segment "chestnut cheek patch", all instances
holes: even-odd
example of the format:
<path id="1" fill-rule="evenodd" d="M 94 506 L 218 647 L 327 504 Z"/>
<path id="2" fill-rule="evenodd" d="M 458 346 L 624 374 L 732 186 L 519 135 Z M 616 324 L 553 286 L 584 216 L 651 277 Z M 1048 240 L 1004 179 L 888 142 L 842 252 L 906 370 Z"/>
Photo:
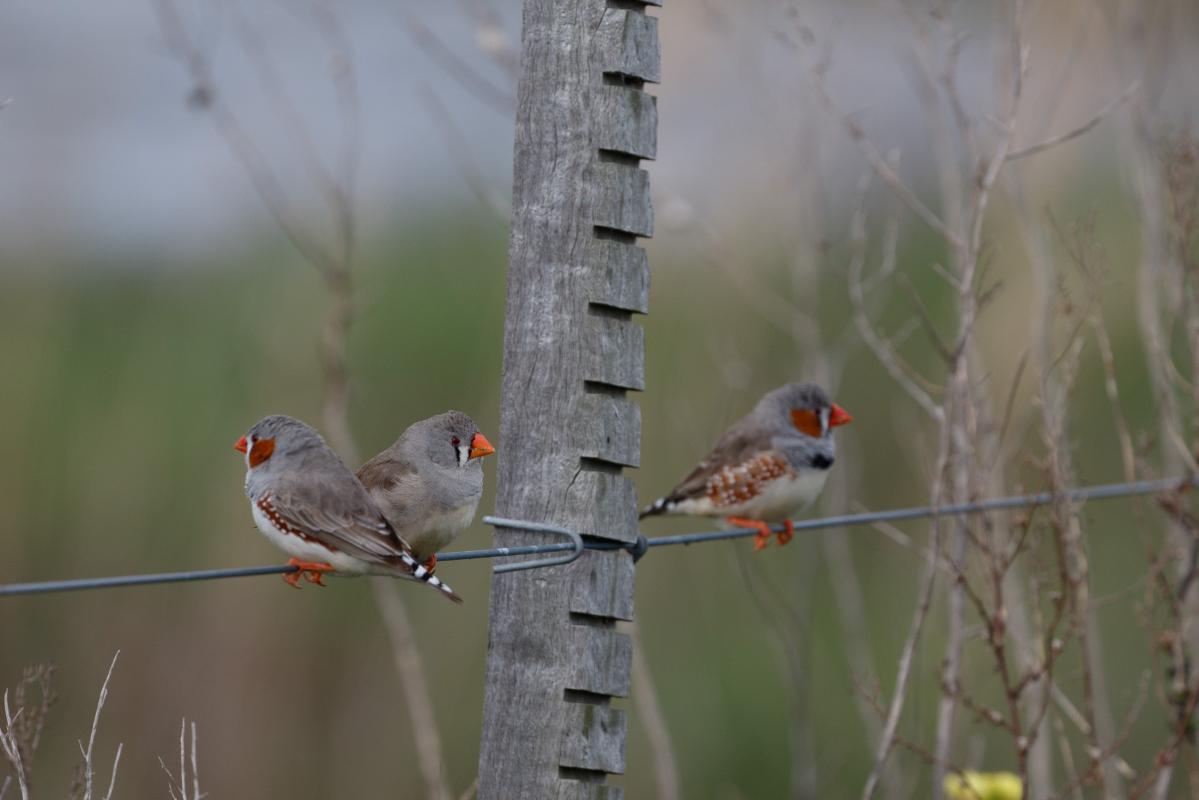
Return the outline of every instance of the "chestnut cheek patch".
<path id="1" fill-rule="evenodd" d="M 790 413 L 792 422 L 795 428 L 806 435 L 818 438 L 822 436 L 822 426 L 818 415 L 814 411 L 803 409 L 792 409 Z"/>
<path id="2" fill-rule="evenodd" d="M 257 439 L 252 446 L 249 455 L 249 463 L 251 468 L 256 467 L 268 460 L 272 456 L 275 446 L 275 442 L 274 438 Z"/>

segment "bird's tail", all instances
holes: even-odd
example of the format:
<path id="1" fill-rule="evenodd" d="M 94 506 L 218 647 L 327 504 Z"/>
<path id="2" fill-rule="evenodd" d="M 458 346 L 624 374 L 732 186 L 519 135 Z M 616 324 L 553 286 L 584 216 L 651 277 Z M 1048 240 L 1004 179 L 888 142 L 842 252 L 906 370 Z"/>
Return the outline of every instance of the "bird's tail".
<path id="1" fill-rule="evenodd" d="M 433 574 L 433 572 L 418 561 L 411 554 L 405 552 L 396 557 L 393 563 L 400 568 L 404 577 L 419 581 L 439 590 L 452 601 L 458 604 L 463 604 L 462 598 L 454 592 L 452 588 Z"/>
<path id="2" fill-rule="evenodd" d="M 661 497 L 648 506 L 639 513 L 639 519 L 643 519 L 647 517 L 668 513 L 670 509 L 670 504 L 667 497 Z"/>

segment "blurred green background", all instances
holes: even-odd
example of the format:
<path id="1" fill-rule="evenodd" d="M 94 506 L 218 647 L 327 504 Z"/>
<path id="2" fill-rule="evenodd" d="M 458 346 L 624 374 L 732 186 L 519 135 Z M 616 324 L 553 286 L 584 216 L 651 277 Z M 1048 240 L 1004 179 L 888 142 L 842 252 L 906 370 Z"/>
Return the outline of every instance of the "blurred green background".
<path id="1" fill-rule="evenodd" d="M 6 581 L 269 563 L 282 559 L 253 528 L 241 489 L 244 467 L 230 445 L 259 415 L 277 411 L 319 419 L 318 323 L 326 301 L 319 280 L 285 251 L 258 247 L 202 273 L 87 275 L 79 263 L 6 278 L 0 308 L 6 389 L 0 396 L 4 536 L 0 556 Z M 104 746 L 127 743 L 118 785 L 126 796 L 158 796 L 163 779 L 152 756 L 171 757 L 180 716 L 199 724 L 202 786 L 214 796 L 374 797 L 415 778 L 411 731 L 372 594 L 364 581 L 334 581 L 328 590 L 293 591 L 274 577 L 7 599 L 0 603 L 0 673 L 11 684 L 24 663 L 47 660 L 59 665 L 59 701 L 37 760 L 38 781 L 57 791 L 75 760 L 74 740 L 87 730 L 100 680 L 115 649 L 122 650 L 101 732 Z M 870 766 L 821 545 L 821 536 L 847 536 L 859 573 L 876 667 L 888 683 L 914 606 L 920 557 L 868 529 L 802 535 L 785 549 L 752 554 L 748 541 L 656 551 L 639 564 L 636 602 L 643 644 L 677 750 L 685 797 L 775 797 L 787 793 L 790 753 L 787 730 L 795 692 L 812 729 L 822 784 L 849 792 Z M 443 214 L 370 251 L 357 275 L 361 314 L 351 345 L 354 432 L 365 451 L 381 449 L 410 421 L 451 406 L 467 410 L 488 433 L 497 428 L 506 233 L 469 210 Z M 647 328 L 648 374 L 643 406 L 643 468 L 634 474 L 644 500 L 668 488 L 761 392 L 797 376 L 803 348 L 775 333 L 713 273 L 652 246 L 654 286 Z M 866 353 L 851 356 L 835 398 L 856 416 L 839 437 L 840 457 L 829 496 L 848 498 L 848 506 L 822 505 L 828 513 L 924 503 L 927 465 L 921 422 Z M 406 592 L 431 684 L 452 787 L 465 789 L 476 767 L 486 636 L 488 567 L 465 561 L 441 569 L 468 602 L 460 609 L 423 590 Z M 1123 589 L 1144 572 L 1145 556 L 1128 503 L 1088 508 L 1097 596 Z M 1083 482 L 1119 480 L 1117 456 L 1095 358 L 1087 358 L 1073 428 Z M 1131 613 L 1133 596 L 1102 611 L 1113 701 L 1125 708 L 1148 661 L 1145 635 Z M 767 597 L 808 609 L 798 635 L 807 669 L 802 686 L 789 685 L 778 637 L 747 590 L 738 559 L 769 588 Z M 1112 287 L 1118 360 L 1128 378 L 1125 411 L 1137 427 L 1148 428 L 1154 413 L 1139 385 L 1139 349 L 1117 277 Z M 930 736 L 942 626 L 933 623 L 916 665 L 914 704 L 903 730 L 913 739 Z M 756 354 L 744 385 L 731 389 L 710 372 L 707 333 L 738 352 Z M 635 718 L 629 729 L 629 796 L 653 794 L 647 744 Z M 834 331 L 845 322 L 837 275 L 822 282 L 820 321 Z M 754 257 L 764 278 L 787 284 L 787 264 L 766 251 Z M 1165 722 L 1153 708 L 1137 724 L 1148 736 L 1141 757 L 1150 756 Z M 711 528 L 704 522 L 654 520 L 650 535 Z M 1117 251 L 1137 230 L 1114 225 L 1103 236 Z M 485 547 L 491 533 L 477 523 L 460 546 Z M 1007 294 L 990 316 L 1020 325 Z M 962 730 L 986 743 L 991 732 L 966 722 Z M 483 510 L 491 509 L 494 471 L 490 464 Z M 987 682 L 989 664 L 978 658 L 979 682 Z M 908 252 L 914 264 L 934 253 Z M 922 525 L 902 526 L 920 539 Z"/>
<path id="2" fill-rule="evenodd" d="M 263 218 L 203 248 L 122 239 L 11 233 L 0 280 L 0 582 L 275 563 L 282 558 L 253 528 L 242 491 L 243 464 L 231 445 L 257 418 L 274 411 L 319 421 L 319 334 L 329 301 L 322 283 Z M 864 168 L 833 126 L 798 121 L 786 105 L 804 70 L 778 53 L 755 62 L 751 38 L 783 23 L 769 13 L 732 32 L 719 32 L 720 7 L 662 9 L 665 55 L 660 164 L 651 166 L 660 231 L 649 247 L 653 280 L 643 407 L 642 468 L 633 473 L 643 502 L 668 489 L 763 392 L 789 380 L 820 377 L 856 419 L 838 434 L 839 459 L 817 514 L 925 504 L 935 438 L 924 418 L 862 345 L 850 322 L 846 283 L 852 191 Z M 46 797 L 66 791 L 108 662 L 121 650 L 98 740 L 103 783 L 117 742 L 124 742 L 117 796 L 166 797 L 158 756 L 173 763 L 181 717 L 198 723 L 201 786 L 210 797 L 407 797 L 420 795 L 413 739 L 390 648 L 368 583 L 345 580 L 297 592 L 271 577 L 0 600 L 0 685 L 13 686 L 26 663 L 56 663 L 58 699 L 34 765 L 35 787 Z M 754 554 L 748 541 L 654 551 L 638 565 L 636 606 L 641 640 L 677 756 L 684 798 L 793 797 L 793 771 L 807 772 L 823 797 L 856 796 L 872 761 L 854 693 L 888 693 L 913 611 L 923 556 L 868 528 L 799 535 L 789 547 Z M 468 412 L 497 445 L 507 229 L 465 195 L 451 161 L 438 179 L 457 188 L 433 197 L 368 197 L 366 230 L 355 270 L 357 319 L 350 343 L 353 431 L 364 454 L 382 449 L 411 421 L 452 407 Z M 1034 207 L 1070 224 L 1091 214 L 1108 269 L 1102 291 L 1125 415 L 1141 440 L 1158 433 L 1133 301 L 1142 224 L 1121 154 L 1127 115 L 1026 170 Z M 404 585 L 443 741 L 444 770 L 455 793 L 470 785 L 477 765 L 486 639 L 489 563 L 446 563 L 439 571 L 467 600 L 462 607 Z M 1106 598 L 1099 616 L 1110 699 L 1118 720 L 1135 704 L 1143 674 L 1161 677 L 1142 600 L 1149 550 L 1165 525 L 1151 504 L 1129 501 L 1085 508 L 1095 597 Z M 986 225 L 988 273 L 1004 284 L 979 329 L 993 401 L 1002 406 L 1029 342 L 1034 286 L 1003 186 Z M 687 132 L 711 90 L 688 66 L 709 62 L 715 51 L 736 65 L 729 82 L 790 64 L 745 103 L 773 107 L 769 149 L 734 148 L 745 130 Z M 1070 409 L 1070 436 L 1080 483 L 1112 482 L 1123 477 L 1099 357 L 1088 342 Z M 865 686 L 846 661 L 847 643 L 828 566 L 830 536 L 847 540 L 861 587 L 868 649 L 882 686 Z M 929 232 L 905 216 L 900 235 L 899 270 L 945 331 L 953 325 L 952 295 L 929 265 L 946 257 Z M 944 608 L 939 594 L 916 663 L 903 737 L 931 743 L 943 646 Z M 1015 394 L 1011 491 L 1042 489 L 1034 383 L 1027 375 Z M 955 753 L 972 767 L 1012 769 L 1010 738 L 961 714 Z M 1152 697 L 1130 727 L 1123 758 L 1144 769 L 1167 734 L 1168 714 Z M 654 797 L 654 768 L 645 731 L 631 715 L 626 798 Z M 1052 129 L 1084 117 L 1120 85 L 1072 67 L 1082 85 Z M 994 699 L 993 663 L 981 643 L 971 640 L 963 675 L 980 697 Z M 892 332 L 912 319 L 911 293 L 900 285 L 878 303 L 876 319 Z M 936 352 L 918 331 L 902 346 L 909 361 L 939 381 Z M 872 270 L 890 201 L 876 190 L 869 201 Z M 914 145 L 912 181 L 934 194 L 929 141 Z M 1081 17 L 1042 18 L 1039 43 L 1069 40 Z M 652 520 L 647 535 L 711 529 L 706 521 Z M 1097 26 L 1081 62 L 1109 64 L 1112 51 Z M 1057 676 L 1063 689 L 1078 697 L 1082 675 L 1070 651 Z M 735 165 L 705 174 L 705 149 L 738 149 Z M 920 796 L 927 795 L 927 769 L 911 754 L 898 753 Z M 1049 57 L 1033 96 L 1051 100 L 1057 61 Z M 487 547 L 491 531 L 477 522 L 458 546 Z M 789 308 L 815 322 L 818 344 L 785 318 Z M 871 42 L 885 27 L 867 13 L 852 19 Z M 481 134 L 504 158 L 512 133 Z M 494 462 L 480 511 L 493 508 Z M 787 641 L 798 646 L 800 672 L 783 656 Z M 899 525 L 921 546 L 927 525 Z M 995 30 L 982 25 L 982 62 Z M 209 136 L 206 119 L 192 115 L 188 124 Z M 516 5 L 501 10 L 511 34 Z"/>

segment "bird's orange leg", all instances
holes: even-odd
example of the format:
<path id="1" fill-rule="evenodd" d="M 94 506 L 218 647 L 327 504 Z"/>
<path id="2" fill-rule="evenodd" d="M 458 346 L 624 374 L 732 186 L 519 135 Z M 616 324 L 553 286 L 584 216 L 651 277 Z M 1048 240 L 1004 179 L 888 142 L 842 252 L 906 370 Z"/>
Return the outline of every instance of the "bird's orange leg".
<path id="1" fill-rule="evenodd" d="M 309 582 L 321 586 L 326 586 L 322 580 L 322 573 L 334 571 L 331 564 L 316 562 L 307 562 L 294 558 L 290 558 L 287 565 L 297 567 L 297 571 L 283 574 L 283 578 L 287 583 L 295 588 L 300 588 L 299 581 L 302 576 Z"/>
<path id="2" fill-rule="evenodd" d="M 794 532 L 794 524 L 792 520 L 786 519 L 784 522 L 784 530 L 776 533 L 779 546 L 782 546 L 786 544 L 793 538 Z"/>
<path id="3" fill-rule="evenodd" d="M 725 522 L 738 527 L 756 529 L 758 532 L 755 538 L 754 548 L 756 552 L 768 546 L 772 532 L 768 523 L 760 520 L 755 520 L 737 517 L 727 517 Z"/>
<path id="4" fill-rule="evenodd" d="M 436 553 L 432 554 L 423 562 L 423 565 L 431 575 L 434 571 L 437 564 L 437 558 Z"/>

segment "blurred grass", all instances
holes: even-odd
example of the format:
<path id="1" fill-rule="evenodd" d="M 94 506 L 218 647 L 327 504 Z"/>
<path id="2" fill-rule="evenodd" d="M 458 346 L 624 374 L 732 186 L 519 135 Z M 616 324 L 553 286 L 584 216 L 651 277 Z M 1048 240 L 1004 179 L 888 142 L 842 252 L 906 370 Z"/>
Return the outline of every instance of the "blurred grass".
<path id="1" fill-rule="evenodd" d="M 200 269 L 174 270 L 152 262 L 94 271 L 87 256 L 0 273 L 0 453 L 0 582 L 273 562 L 281 558 L 253 529 L 241 489 L 243 469 L 230 445 L 257 417 L 277 411 L 317 422 L 321 381 L 316 346 L 325 300 L 317 277 L 276 244 L 249 243 L 241 255 Z M 408 797 L 417 770 L 388 644 L 365 582 L 335 581 L 329 589 L 294 592 L 275 577 L 0 601 L 0 684 L 11 685 L 29 661 L 57 662 L 61 695 L 34 770 L 46 792 L 65 788 L 111 652 L 122 649 L 101 731 L 102 753 L 126 743 L 117 791 L 124 797 L 165 796 L 157 755 L 171 761 L 182 715 L 198 722 L 201 786 L 214 797 Z M 412 223 L 365 254 L 357 274 L 359 317 L 351 342 L 354 429 L 363 452 L 381 450 L 412 420 L 454 407 L 470 413 L 487 433 L 497 431 L 507 233 L 492 221 L 446 213 Z M 785 796 L 789 780 L 788 695 L 778 641 L 750 598 L 733 556 L 740 543 L 655 551 L 638 568 L 637 607 L 644 643 L 680 761 L 685 798 Z M 747 410 L 762 391 L 797 377 L 806 344 L 782 335 L 718 272 L 665 235 L 650 245 L 654 276 L 643 412 L 643 468 L 634 474 L 644 500 L 685 473 L 727 423 Z M 820 542 L 808 534 L 785 549 L 749 556 L 752 571 L 787 594 L 810 593 L 806 696 L 826 796 L 855 794 L 871 760 L 851 698 L 861 677 L 850 674 Z M 836 399 L 856 416 L 841 438 L 836 480 L 850 482 L 849 496 L 867 508 L 923 504 L 932 443 L 924 420 L 860 345 L 847 362 Z M 445 576 L 468 600 L 462 609 L 420 590 L 407 592 L 434 695 L 450 783 L 459 792 L 475 774 L 481 713 L 489 564 L 447 564 Z M 1062 202 L 1075 217 L 1100 195 L 1101 235 L 1112 269 L 1106 294 L 1125 410 L 1137 431 L 1154 431 L 1131 305 L 1136 232 L 1116 187 L 1105 183 Z M 866 529 L 846 531 L 864 589 L 871 645 L 886 694 L 911 616 L 921 558 Z M 1126 588 L 1145 570 L 1144 537 L 1162 527 L 1152 508 L 1116 503 L 1087 510 L 1097 597 Z M 983 345 L 997 369 L 990 386 L 1001 405 L 1027 341 L 1031 286 L 1017 248 L 999 245 L 991 253 L 1005 287 L 984 321 Z M 1070 419 L 1080 481 L 1117 481 L 1121 474 L 1097 357 L 1087 350 Z M 1135 615 L 1136 590 L 1101 611 L 1111 693 L 1118 718 L 1131 703 L 1151 649 Z M 941 649 L 938 605 L 919 654 L 904 736 L 929 740 Z M 952 322 L 949 291 L 922 265 L 941 258 L 928 235 L 908 230 L 900 262 L 942 325 Z M 793 298 L 816 313 L 830 339 L 848 326 L 843 243 L 833 242 L 818 298 Z M 630 727 L 627 797 L 653 795 L 647 743 L 634 717 Z M 766 247 L 745 257 L 765 283 L 786 296 L 792 293 L 786 248 Z M 1162 712 L 1151 703 L 1134 727 L 1126 755 L 1144 764 L 1165 732 Z M 1012 768 L 1011 744 L 963 715 L 962 736 L 984 750 L 987 769 Z M 906 295 L 898 289 L 879 315 L 892 331 L 912 315 Z M 973 650 L 964 679 L 985 695 L 993 667 Z M 905 349 L 913 363 L 935 374 L 935 355 L 918 333 Z M 650 535 L 711 526 L 665 519 L 646 527 Z M 1067 690 L 1078 690 L 1078 669 L 1068 660 L 1059 677 Z M 477 523 L 461 544 L 483 547 L 491 534 Z M 1030 376 L 1026 376 L 1016 414 L 1032 415 Z M 1023 489 L 1040 488 L 1032 460 L 1022 465 Z M 494 464 L 488 465 L 484 512 L 493 506 Z M 1027 432 L 1027 453 L 1038 452 L 1035 428 Z M 926 528 L 907 525 L 919 542 Z M 1004 220 L 991 232 L 1002 242 Z"/>

